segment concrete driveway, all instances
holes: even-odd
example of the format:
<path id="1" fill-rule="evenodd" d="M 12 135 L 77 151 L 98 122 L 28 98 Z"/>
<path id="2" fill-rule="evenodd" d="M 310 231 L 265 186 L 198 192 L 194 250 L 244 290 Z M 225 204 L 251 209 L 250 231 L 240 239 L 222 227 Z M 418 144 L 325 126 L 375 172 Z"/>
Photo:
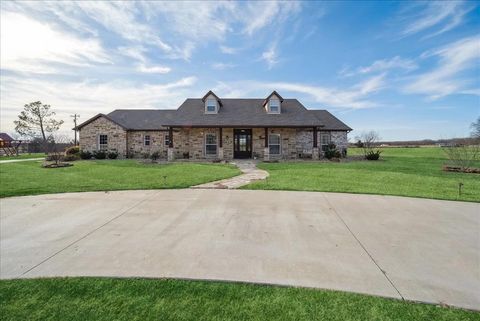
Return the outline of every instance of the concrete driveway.
<path id="1" fill-rule="evenodd" d="M 480 310 L 480 204 L 397 197 L 305 192 L 187 189 L 181 190 L 74 193 L 0 199 L 1 215 L 0 276 L 4 278 L 62 276 L 116 276 L 163 277 L 231 280 L 336 289 L 397 298 L 447 304 Z"/>

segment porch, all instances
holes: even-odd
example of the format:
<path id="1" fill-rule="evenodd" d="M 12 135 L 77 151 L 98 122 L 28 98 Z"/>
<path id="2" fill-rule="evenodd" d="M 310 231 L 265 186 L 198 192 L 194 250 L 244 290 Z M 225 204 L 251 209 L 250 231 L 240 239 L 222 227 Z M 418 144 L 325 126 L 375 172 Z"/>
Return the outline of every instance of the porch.
<path id="1" fill-rule="evenodd" d="M 221 160 L 244 159 L 255 159 L 267 161 L 285 159 L 300 159 L 304 158 L 316 160 L 320 158 L 322 154 L 321 150 L 331 142 L 333 137 L 331 131 L 321 130 L 317 128 L 293 127 L 272 128 L 264 127 L 213 127 L 205 128 L 169 127 L 168 135 L 172 138 L 168 140 L 167 156 L 168 162 L 177 159 L 202 159 Z M 343 144 L 346 149 L 346 134 Z"/>

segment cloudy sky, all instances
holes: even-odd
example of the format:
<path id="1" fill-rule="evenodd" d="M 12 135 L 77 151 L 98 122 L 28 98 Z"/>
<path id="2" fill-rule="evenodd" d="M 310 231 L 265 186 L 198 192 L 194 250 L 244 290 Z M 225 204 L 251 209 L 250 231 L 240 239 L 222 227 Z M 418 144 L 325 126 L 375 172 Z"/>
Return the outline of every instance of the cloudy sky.
<path id="1" fill-rule="evenodd" d="M 62 129 L 66 131 L 72 128 L 70 114 L 79 113 L 83 121 L 99 112 L 107 113 L 117 108 L 177 108 L 186 97 L 200 97 L 211 88 L 221 97 L 265 97 L 274 89 L 287 98 L 297 98 L 308 108 L 329 110 L 355 129 L 351 137 L 364 130 L 376 129 L 384 140 L 443 138 L 468 135 L 470 123 L 480 115 L 480 2 L 335 2 L 105 2 L 84 1 L 70 2 L 16 2 L 2 1 L 1 6 L 1 131 L 13 132 L 13 121 L 26 103 L 39 100 L 52 106 L 66 123 Z"/>

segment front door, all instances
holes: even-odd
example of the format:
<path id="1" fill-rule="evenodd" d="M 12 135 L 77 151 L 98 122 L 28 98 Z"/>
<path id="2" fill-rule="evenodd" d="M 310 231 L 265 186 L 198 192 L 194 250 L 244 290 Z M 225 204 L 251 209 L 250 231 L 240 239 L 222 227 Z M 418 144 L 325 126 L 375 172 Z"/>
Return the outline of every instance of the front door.
<path id="1" fill-rule="evenodd" d="M 234 158 L 252 158 L 252 129 L 234 129 Z"/>

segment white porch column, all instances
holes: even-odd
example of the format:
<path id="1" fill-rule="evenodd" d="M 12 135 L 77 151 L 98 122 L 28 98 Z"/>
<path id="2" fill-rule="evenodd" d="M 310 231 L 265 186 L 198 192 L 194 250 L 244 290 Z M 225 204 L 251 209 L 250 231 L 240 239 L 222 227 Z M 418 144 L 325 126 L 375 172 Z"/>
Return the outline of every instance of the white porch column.
<path id="1" fill-rule="evenodd" d="M 169 147 L 167 150 L 167 160 L 170 161 L 174 161 L 175 159 L 174 149 L 173 147 Z"/>

